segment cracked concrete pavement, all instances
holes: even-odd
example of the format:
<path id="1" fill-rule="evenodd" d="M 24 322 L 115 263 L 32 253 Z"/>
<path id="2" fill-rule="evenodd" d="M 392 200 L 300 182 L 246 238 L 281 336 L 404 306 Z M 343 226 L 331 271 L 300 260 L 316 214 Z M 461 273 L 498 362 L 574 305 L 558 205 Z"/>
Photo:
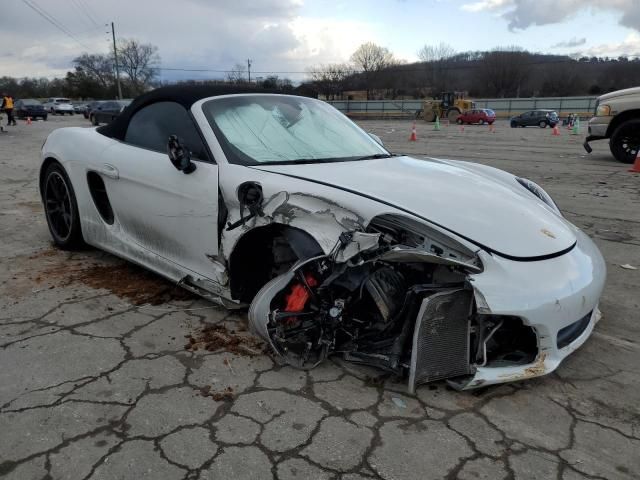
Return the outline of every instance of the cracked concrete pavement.
<path id="1" fill-rule="evenodd" d="M 109 255 L 93 250 L 62 252 L 52 249 L 37 191 L 38 151 L 47 133 L 56 127 L 87 124 L 83 119 L 50 117 L 50 121 L 12 127 L 0 139 L 0 478 L 21 480 L 62 479 L 355 479 L 631 479 L 640 477 L 640 407 L 639 338 L 640 270 L 622 270 L 621 264 L 640 266 L 640 178 L 609 156 L 606 144 L 594 144 L 595 152 L 587 158 L 575 136 L 551 137 L 548 129 L 509 129 L 500 121 L 494 135 L 484 127 L 450 128 L 434 133 L 432 124 L 418 124 L 418 142 L 408 143 L 409 121 L 361 121 L 362 126 L 381 137 L 393 151 L 477 161 L 502 168 L 540 183 L 550 192 L 569 219 L 593 236 L 607 260 L 608 280 L 601 306 L 604 316 L 591 339 L 549 377 L 472 392 L 454 392 L 441 382 L 420 387 L 415 396 L 408 395 L 402 381 L 335 359 L 307 373 L 278 365 L 266 354 L 248 355 L 230 350 L 185 349 L 188 338 L 207 326 L 218 325 L 247 336 L 245 312 L 229 312 L 196 298 L 180 294 L 159 278 L 149 277 Z"/>

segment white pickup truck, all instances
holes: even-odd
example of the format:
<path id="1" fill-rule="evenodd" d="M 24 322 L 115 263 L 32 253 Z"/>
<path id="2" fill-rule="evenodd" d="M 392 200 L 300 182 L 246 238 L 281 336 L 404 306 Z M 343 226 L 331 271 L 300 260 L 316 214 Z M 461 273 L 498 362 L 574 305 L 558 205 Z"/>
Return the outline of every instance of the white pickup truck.
<path id="1" fill-rule="evenodd" d="M 74 108 L 72 103 L 70 99 L 66 98 L 58 97 L 54 97 L 48 99 L 43 105 L 46 111 L 52 114 L 59 114 L 63 115 L 67 113 L 73 116 L 74 112 Z"/>
<path id="2" fill-rule="evenodd" d="M 610 151 L 618 161 L 625 163 L 633 163 L 640 149 L 640 87 L 615 91 L 598 97 L 594 117 L 589 121 L 588 134 L 583 146 L 589 154 L 592 150 L 589 143 L 596 140 L 609 139 Z"/>

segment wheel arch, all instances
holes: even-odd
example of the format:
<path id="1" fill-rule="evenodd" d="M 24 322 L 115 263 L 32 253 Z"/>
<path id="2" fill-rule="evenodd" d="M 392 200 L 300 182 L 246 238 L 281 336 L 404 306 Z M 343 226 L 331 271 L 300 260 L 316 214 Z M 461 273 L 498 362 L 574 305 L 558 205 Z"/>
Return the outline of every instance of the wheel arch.
<path id="1" fill-rule="evenodd" d="M 625 111 L 617 115 L 612 119 L 607 128 L 606 135 L 607 138 L 610 138 L 618 126 L 619 126 L 626 121 L 634 119 L 640 119 L 640 109 L 634 109 Z"/>
<path id="2" fill-rule="evenodd" d="M 295 261 L 320 255 L 325 253 L 317 239 L 308 231 L 301 228 L 277 222 L 249 229 L 239 237 L 228 257 L 229 287 L 232 298 L 246 303 L 250 302 L 261 287 L 274 276 L 274 272 L 280 274 L 279 270 L 287 270 Z"/>

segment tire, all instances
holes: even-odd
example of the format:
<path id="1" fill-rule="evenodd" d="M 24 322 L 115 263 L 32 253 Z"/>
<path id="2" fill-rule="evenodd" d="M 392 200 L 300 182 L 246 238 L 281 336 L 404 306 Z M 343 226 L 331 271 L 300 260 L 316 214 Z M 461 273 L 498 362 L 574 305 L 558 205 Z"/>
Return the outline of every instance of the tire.
<path id="1" fill-rule="evenodd" d="M 47 117 L 48 119 L 47 115 L 46 115 L 42 117 L 43 119 L 43 121 L 47 121 Z"/>
<path id="2" fill-rule="evenodd" d="M 456 108 L 449 110 L 446 114 L 448 120 L 451 122 L 455 121 L 460 114 L 461 116 L 461 111 Z"/>
<path id="3" fill-rule="evenodd" d="M 484 123 L 485 123 L 483 119 L 480 119 L 478 123 L 480 124 L 478 125 L 484 125 Z"/>
<path id="4" fill-rule="evenodd" d="M 547 122 L 543 120 L 544 121 L 540 121 L 538 125 L 539 125 L 540 128 L 546 128 L 547 126 Z"/>
<path id="5" fill-rule="evenodd" d="M 640 119 L 632 119 L 624 122 L 615 129 L 610 139 L 610 150 L 614 157 L 619 161 L 626 164 L 633 164 L 640 148 Z"/>
<path id="6" fill-rule="evenodd" d="M 462 125 L 464 123 L 461 119 L 457 119 L 456 122 L 458 125 Z"/>
<path id="7" fill-rule="evenodd" d="M 518 126 L 518 125 L 515 121 L 511 121 L 510 123 L 510 127 L 513 128 L 517 128 Z"/>
<path id="8" fill-rule="evenodd" d="M 90 118 L 90 122 L 91 120 L 92 125 L 97 126 L 99 125 L 99 123 L 96 118 L 95 115 L 91 115 Z"/>
<path id="9" fill-rule="evenodd" d="M 49 165 L 45 172 L 42 184 L 42 195 L 47 223 L 55 245 L 60 248 L 66 250 L 76 249 L 85 245 L 82 235 L 80 219 L 74 189 L 63 167 L 59 163 L 55 162 Z"/>

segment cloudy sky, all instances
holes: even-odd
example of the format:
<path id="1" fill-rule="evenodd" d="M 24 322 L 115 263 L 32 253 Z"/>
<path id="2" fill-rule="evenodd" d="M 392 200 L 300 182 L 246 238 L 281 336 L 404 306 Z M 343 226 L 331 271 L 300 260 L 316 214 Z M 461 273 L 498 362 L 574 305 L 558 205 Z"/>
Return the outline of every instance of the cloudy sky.
<path id="1" fill-rule="evenodd" d="M 301 81 L 305 69 L 314 64 L 346 61 L 359 44 L 369 40 L 389 48 L 399 57 L 408 61 L 416 60 L 416 52 L 424 44 L 448 43 L 458 51 L 490 49 L 502 45 L 516 45 L 529 50 L 550 53 L 607 56 L 640 55 L 640 0 L 264 0 L 46 0 L 4 0 L 0 15 L 0 76 L 63 76 L 71 66 L 71 60 L 81 52 L 107 53 L 111 36 L 104 23 L 115 22 L 117 35 L 158 45 L 163 67 L 161 78 L 167 80 L 188 77 L 221 78 L 225 73 L 210 72 L 190 73 L 168 70 L 172 68 L 227 70 L 237 63 L 252 59 L 252 70 L 256 76 L 267 75 L 260 72 L 290 72 L 278 74 Z M 58 23 L 71 37 L 45 20 L 34 9 Z"/>

